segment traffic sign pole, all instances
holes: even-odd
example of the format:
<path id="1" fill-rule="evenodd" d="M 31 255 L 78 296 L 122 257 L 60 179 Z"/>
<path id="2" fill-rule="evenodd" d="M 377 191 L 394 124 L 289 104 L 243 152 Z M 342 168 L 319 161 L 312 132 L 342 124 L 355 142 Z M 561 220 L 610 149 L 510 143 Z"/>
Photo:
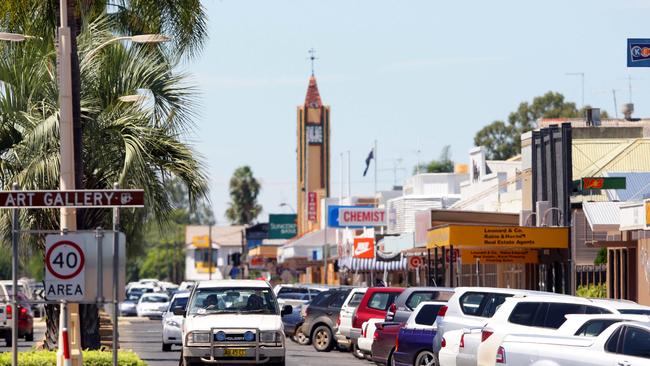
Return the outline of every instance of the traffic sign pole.
<path id="1" fill-rule="evenodd" d="M 114 366 L 118 365 L 118 318 L 119 306 L 118 297 L 119 270 L 118 272 L 119 264 L 119 239 L 118 234 L 120 219 L 119 207 L 115 207 L 113 210 L 113 254 L 114 252 L 113 261 L 113 312 L 112 316 L 113 324 L 112 354 L 113 364 Z M 119 187 L 118 183 L 114 183 L 114 189 L 118 189 Z"/>
<path id="2" fill-rule="evenodd" d="M 12 308 L 12 336 L 11 334 L 12 342 L 12 366 L 18 366 L 18 352 L 17 348 L 18 336 L 18 321 L 19 315 L 17 299 L 18 289 L 17 278 L 18 280 L 18 256 L 19 234 L 19 209 L 13 209 L 12 226 L 12 273 L 13 295 L 11 300 Z M 13 191 L 18 189 L 17 183 L 13 183 Z"/>

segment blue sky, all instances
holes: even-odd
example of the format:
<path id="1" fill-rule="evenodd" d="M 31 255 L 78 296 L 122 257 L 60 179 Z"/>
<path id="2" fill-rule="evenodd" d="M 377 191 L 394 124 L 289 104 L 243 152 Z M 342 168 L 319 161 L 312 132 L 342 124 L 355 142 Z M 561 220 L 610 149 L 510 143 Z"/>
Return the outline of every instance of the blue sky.
<path id="1" fill-rule="evenodd" d="M 451 145 L 453 160 L 466 163 L 476 130 L 496 119 L 503 119 L 522 102 L 551 90 L 562 92 L 569 100 L 580 104 L 580 77 L 565 75 L 569 72 L 585 72 L 585 102 L 614 114 L 612 89 L 616 90 L 618 105 L 629 100 L 627 76 L 631 74 L 636 116 L 650 116 L 650 69 L 627 69 L 625 56 L 626 38 L 650 38 L 650 30 L 647 26 L 650 2 L 639 0 L 449 1 L 327 0 L 206 0 L 210 38 L 201 56 L 184 66 L 201 92 L 196 128 L 189 140 L 203 157 L 210 179 L 211 199 L 218 223 L 225 223 L 223 216 L 228 200 L 228 179 L 236 167 L 249 164 L 264 187 L 259 198 L 265 214 L 290 211 L 278 205 L 284 201 L 296 207 L 296 106 L 304 101 L 310 70 L 307 49 L 317 49 L 316 73 L 323 102 L 332 106 L 331 184 L 334 196 L 338 194 L 340 178 L 339 153 L 351 150 L 352 194 L 372 194 L 373 176 L 362 177 L 363 162 L 376 138 L 379 146 L 379 189 L 392 187 L 396 165 L 399 185 L 420 157 L 422 161 L 437 157 L 443 145 Z"/>

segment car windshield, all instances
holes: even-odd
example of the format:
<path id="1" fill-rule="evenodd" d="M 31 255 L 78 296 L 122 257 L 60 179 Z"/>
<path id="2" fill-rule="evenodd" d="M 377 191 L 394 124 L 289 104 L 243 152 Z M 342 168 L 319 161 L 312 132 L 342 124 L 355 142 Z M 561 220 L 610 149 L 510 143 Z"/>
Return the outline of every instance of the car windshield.
<path id="1" fill-rule="evenodd" d="M 168 297 L 163 295 L 154 295 L 152 296 L 147 296 L 143 297 L 141 301 L 144 303 L 163 303 L 168 302 Z"/>
<path id="2" fill-rule="evenodd" d="M 301 300 L 309 300 L 309 294 L 299 293 L 282 293 L 278 294 L 278 299 L 282 299 Z"/>
<path id="3" fill-rule="evenodd" d="M 634 309 L 619 309 L 619 312 L 622 314 L 643 315 L 650 315 L 650 309 L 643 309 L 638 308 Z"/>
<path id="4" fill-rule="evenodd" d="M 237 313 L 241 314 L 250 313 L 279 314 L 277 303 L 271 289 L 265 288 L 200 288 L 195 291 L 189 311 L 190 315 L 200 314 L 223 313 Z"/>

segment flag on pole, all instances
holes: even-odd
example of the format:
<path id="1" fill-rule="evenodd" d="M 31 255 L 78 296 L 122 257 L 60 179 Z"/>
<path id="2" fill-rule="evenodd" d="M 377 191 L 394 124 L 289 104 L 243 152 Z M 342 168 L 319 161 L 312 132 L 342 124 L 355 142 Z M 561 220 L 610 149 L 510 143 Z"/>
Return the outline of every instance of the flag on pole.
<path id="1" fill-rule="evenodd" d="M 368 171 L 370 164 L 374 157 L 374 149 L 371 149 L 371 150 L 366 159 L 365 160 L 365 164 L 366 164 L 363 174 L 364 178 L 365 177 Z"/>

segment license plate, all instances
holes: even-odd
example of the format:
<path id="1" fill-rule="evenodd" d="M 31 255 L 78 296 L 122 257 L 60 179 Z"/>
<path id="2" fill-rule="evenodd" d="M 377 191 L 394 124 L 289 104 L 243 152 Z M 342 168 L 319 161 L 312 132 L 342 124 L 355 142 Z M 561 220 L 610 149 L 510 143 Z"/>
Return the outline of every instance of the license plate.
<path id="1" fill-rule="evenodd" d="M 225 349 L 224 352 L 224 357 L 246 357 L 247 354 L 246 349 L 238 349 L 234 348 L 236 349 Z"/>

